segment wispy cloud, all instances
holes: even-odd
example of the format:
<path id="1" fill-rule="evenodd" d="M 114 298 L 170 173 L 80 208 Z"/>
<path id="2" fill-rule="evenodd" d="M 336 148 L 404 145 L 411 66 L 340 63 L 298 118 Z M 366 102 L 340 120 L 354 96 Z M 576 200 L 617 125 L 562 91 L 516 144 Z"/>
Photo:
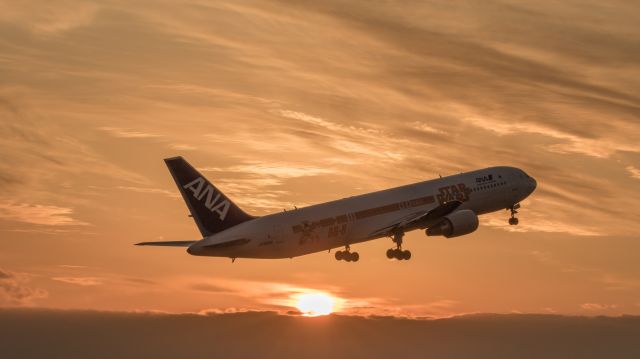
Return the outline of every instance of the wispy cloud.
<path id="1" fill-rule="evenodd" d="M 61 264 L 62 265 L 58 265 L 58 267 L 68 269 L 84 269 L 88 268 L 87 266 L 79 265 Z"/>
<path id="2" fill-rule="evenodd" d="M 162 137 L 162 135 L 157 134 L 126 129 L 114 127 L 101 127 L 98 129 L 108 133 L 116 137 L 123 138 L 155 138 Z"/>
<path id="3" fill-rule="evenodd" d="M 336 174 L 339 170 L 332 167 L 321 167 L 300 163 L 289 163 L 274 161 L 245 161 L 241 164 L 231 165 L 223 167 L 200 167 L 199 170 L 211 177 L 210 179 L 235 201 L 250 208 L 267 211 L 280 210 L 294 206 L 289 199 L 292 192 L 282 189 L 291 180 L 302 178 L 310 178 Z M 295 205 L 302 206 L 309 204 L 297 199 Z"/>
<path id="4" fill-rule="evenodd" d="M 607 310 L 616 309 L 618 306 L 614 304 L 610 304 L 592 303 L 584 303 L 580 305 L 580 308 L 590 311 L 605 311 Z"/>
<path id="5" fill-rule="evenodd" d="M 284 117 L 301 121 L 308 124 L 315 126 L 323 130 L 333 148 L 342 152 L 369 156 L 371 158 L 377 158 L 390 161 L 397 161 L 404 158 L 403 152 L 398 150 L 394 144 L 398 145 L 404 141 L 397 139 L 390 136 L 382 130 L 376 128 L 345 125 L 297 111 L 286 110 L 282 110 L 278 113 Z"/>
<path id="6" fill-rule="evenodd" d="M 306 165 L 297 165 L 273 162 L 251 162 L 241 165 L 234 165 L 226 167 L 207 167 L 199 168 L 200 171 L 207 172 L 230 172 L 244 174 L 254 175 L 260 178 L 265 178 L 262 176 L 270 176 L 281 179 L 307 177 L 333 173 L 337 172 L 335 170 L 327 168 L 323 168 Z"/>
<path id="7" fill-rule="evenodd" d="M 45 298 L 48 296 L 48 292 L 42 289 L 36 288 L 32 288 L 29 284 L 30 281 L 29 276 L 23 273 L 19 273 L 0 269 L 0 304 L 9 305 L 27 305 L 32 304 L 34 300 Z"/>
<path id="8" fill-rule="evenodd" d="M 424 122 L 423 122 L 416 121 L 411 124 L 411 127 L 420 131 L 436 134 L 444 134 L 445 132 L 436 128 L 431 125 Z"/>
<path id="9" fill-rule="evenodd" d="M 95 277 L 53 277 L 52 280 L 53 280 L 69 284 L 77 285 L 82 286 L 95 286 L 103 284 L 102 279 Z"/>
<path id="10" fill-rule="evenodd" d="M 332 293 L 332 288 L 325 288 L 321 289 L 295 285 L 281 282 L 257 281 L 237 280 L 229 279 L 205 280 L 204 277 L 201 281 L 188 283 L 187 288 L 194 290 L 215 293 L 225 293 L 236 296 L 253 299 L 258 304 L 265 304 L 280 308 L 290 309 L 295 307 L 295 295 L 303 293 L 320 291 L 325 292 Z M 339 302 L 343 299 L 335 297 Z"/>
<path id="11" fill-rule="evenodd" d="M 628 292 L 636 290 L 640 288 L 640 280 L 610 270 L 606 268 L 600 268 L 593 266 L 577 265 L 568 263 L 566 259 L 562 259 L 555 256 L 550 252 L 537 250 L 534 250 L 529 253 L 531 257 L 540 263 L 565 273 L 577 274 L 585 280 L 589 282 L 597 283 L 600 288 L 607 291 L 619 291 Z"/>
<path id="12" fill-rule="evenodd" d="M 610 272 L 602 271 L 594 278 L 598 282 L 604 284 L 604 288 L 607 290 L 624 291 L 629 291 L 633 290 L 640 289 L 640 279 L 627 277 L 624 277 L 618 274 L 615 274 Z"/>
<path id="13" fill-rule="evenodd" d="M 382 131 L 370 128 L 351 126 L 347 126 L 307 114 L 300 112 L 288 110 L 282 110 L 278 112 L 285 117 L 302 121 L 309 124 L 321 127 L 336 133 L 351 134 L 355 133 L 371 135 L 382 135 Z"/>
<path id="14" fill-rule="evenodd" d="M 63 1 L 62 4 L 55 4 L 32 0 L 25 0 L 19 4 L 11 2 L 3 2 L 0 6 L 0 20 L 13 23 L 19 26 L 26 26 L 30 30 L 38 34 L 47 35 L 66 31 L 91 24 L 100 8 L 99 5 L 88 2 L 77 2 Z M 71 4 L 74 10 L 69 12 Z"/>
<path id="15" fill-rule="evenodd" d="M 177 143 L 173 143 L 175 144 L 171 144 L 168 146 L 172 149 L 180 151 L 192 151 L 197 149 L 197 147 L 193 145 Z"/>
<path id="16" fill-rule="evenodd" d="M 626 169 L 630 174 L 631 176 L 632 177 L 636 179 L 640 179 L 640 169 L 637 168 L 633 166 L 627 166 Z"/>
<path id="17" fill-rule="evenodd" d="M 522 219 L 517 226 L 512 226 L 507 223 L 508 214 L 501 213 L 497 213 L 481 217 L 482 225 L 492 227 L 510 232 L 521 233 L 531 232 L 552 233 L 564 233 L 579 236 L 595 236 L 602 235 L 601 231 L 595 229 L 585 225 L 558 220 L 551 220 L 545 216 L 534 213 L 527 213 L 526 218 Z"/>
<path id="18" fill-rule="evenodd" d="M 47 205 L 38 205 L 22 203 L 5 202 L 0 202 L 0 219 L 40 225 L 57 226 L 84 226 L 89 224 L 70 217 L 74 213 L 72 208 Z"/>
<path id="19" fill-rule="evenodd" d="M 158 194 L 163 195 L 169 197 L 176 198 L 180 197 L 179 193 L 157 188 L 151 188 L 131 186 L 117 186 L 116 188 L 123 190 L 141 193 L 154 194 Z"/>
<path id="20" fill-rule="evenodd" d="M 465 123 L 496 133 L 501 136 L 521 133 L 536 134 L 564 141 L 561 143 L 548 145 L 546 149 L 552 152 L 565 153 L 576 153 L 599 158 L 607 158 L 617 152 L 625 151 L 632 152 L 640 152 L 640 145 L 633 143 L 622 143 L 610 140 L 602 139 L 596 139 L 579 136 L 539 124 L 522 122 L 504 122 L 499 120 L 481 117 L 462 118 Z"/>

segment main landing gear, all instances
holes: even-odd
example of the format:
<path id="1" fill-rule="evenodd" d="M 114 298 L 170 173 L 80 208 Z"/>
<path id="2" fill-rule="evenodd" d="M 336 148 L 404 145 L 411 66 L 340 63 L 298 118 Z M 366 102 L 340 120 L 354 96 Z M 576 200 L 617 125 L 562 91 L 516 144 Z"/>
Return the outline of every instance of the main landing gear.
<path id="1" fill-rule="evenodd" d="M 407 260 L 411 259 L 411 252 L 408 250 L 402 250 L 402 244 L 404 235 L 404 231 L 396 231 L 392 239 L 395 244 L 396 244 L 396 248 L 392 248 L 387 250 L 386 255 L 388 259 Z"/>
<path id="2" fill-rule="evenodd" d="M 519 207 L 521 206 L 517 203 L 510 208 L 507 209 L 511 211 L 511 216 L 508 221 L 509 225 L 518 225 L 519 221 L 517 217 L 516 219 L 517 209 L 521 208 Z"/>
<path id="3" fill-rule="evenodd" d="M 359 254 L 356 252 L 350 252 L 350 246 L 346 245 L 344 251 L 340 251 L 340 250 L 335 253 L 335 259 L 339 261 L 344 260 L 348 262 L 357 262 L 359 259 Z"/>

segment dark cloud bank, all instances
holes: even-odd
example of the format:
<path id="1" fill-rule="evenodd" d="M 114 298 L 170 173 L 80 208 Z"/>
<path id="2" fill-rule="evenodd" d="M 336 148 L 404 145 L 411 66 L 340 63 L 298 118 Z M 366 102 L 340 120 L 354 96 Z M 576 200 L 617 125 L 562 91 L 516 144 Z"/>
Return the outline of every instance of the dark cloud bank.
<path id="1" fill-rule="evenodd" d="M 334 316 L 318 318 L 307 318 L 279 315 L 267 312 L 203 315 L 190 315 L 6 309 L 0 311 L 0 346 L 3 358 L 141 358 L 190 358 L 201 357 L 218 358 L 241 357 L 291 357 L 298 358 L 375 357 L 494 358 L 640 358 L 640 317 L 574 317 L 543 315 L 476 315 L 437 320 L 411 320 L 385 317 L 373 318 Z"/>

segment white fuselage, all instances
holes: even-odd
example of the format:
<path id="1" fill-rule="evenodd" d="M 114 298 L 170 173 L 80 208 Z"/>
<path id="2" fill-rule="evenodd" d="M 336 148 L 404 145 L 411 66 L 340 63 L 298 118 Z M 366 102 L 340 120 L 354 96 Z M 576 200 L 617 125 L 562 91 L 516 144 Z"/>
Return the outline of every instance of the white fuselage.
<path id="1" fill-rule="evenodd" d="M 457 210 L 470 209 L 479 215 L 511 207 L 528 196 L 535 188 L 535 181 L 521 170 L 513 167 L 493 167 L 417 183 L 273 214 L 251 220 L 205 238 L 189 247 L 188 252 L 195 255 L 241 258 L 289 258 L 379 238 L 387 235 L 371 235 L 376 231 L 413 214 L 428 211 L 448 201 L 457 200 L 463 203 Z"/>

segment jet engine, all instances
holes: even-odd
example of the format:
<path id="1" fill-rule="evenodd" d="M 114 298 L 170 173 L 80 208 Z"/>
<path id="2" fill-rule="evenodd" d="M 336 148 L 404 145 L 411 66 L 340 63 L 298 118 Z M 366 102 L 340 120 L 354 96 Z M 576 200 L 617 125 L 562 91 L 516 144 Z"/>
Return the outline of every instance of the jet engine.
<path id="1" fill-rule="evenodd" d="M 456 211 L 446 216 L 444 216 L 442 220 L 426 230 L 426 236 L 439 236 L 441 235 L 447 238 L 455 237 L 468 234 L 474 232 L 478 227 L 479 223 L 478 216 L 472 210 L 467 209 Z"/>

